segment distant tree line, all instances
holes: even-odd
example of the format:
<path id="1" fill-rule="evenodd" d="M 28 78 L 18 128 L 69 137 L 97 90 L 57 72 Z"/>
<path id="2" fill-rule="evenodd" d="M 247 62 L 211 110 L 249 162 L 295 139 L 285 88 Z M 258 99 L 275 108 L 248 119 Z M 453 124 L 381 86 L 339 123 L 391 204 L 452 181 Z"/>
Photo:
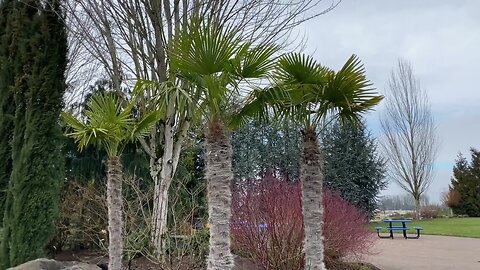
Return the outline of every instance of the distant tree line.
<path id="1" fill-rule="evenodd" d="M 416 208 L 416 203 L 413 197 L 409 194 L 402 194 L 404 195 L 399 195 L 385 196 L 380 199 L 379 208 L 379 210 L 385 211 L 386 210 L 405 210 L 414 211 Z M 420 201 L 420 205 L 423 206 L 429 205 L 430 203 L 428 196 L 425 195 L 421 197 Z"/>

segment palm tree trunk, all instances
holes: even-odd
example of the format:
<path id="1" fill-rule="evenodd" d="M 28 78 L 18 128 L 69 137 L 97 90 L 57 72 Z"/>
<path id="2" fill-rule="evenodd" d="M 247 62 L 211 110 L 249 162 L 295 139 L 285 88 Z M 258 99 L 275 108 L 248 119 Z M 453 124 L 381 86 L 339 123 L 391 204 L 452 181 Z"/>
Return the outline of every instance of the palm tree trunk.
<path id="1" fill-rule="evenodd" d="M 323 168 L 323 162 L 316 133 L 313 128 L 307 128 L 304 135 L 303 148 L 301 163 L 301 179 L 302 183 L 303 211 L 305 234 L 304 242 L 305 264 L 304 270 L 325 270 L 324 260 L 324 253 L 322 232 L 323 220 L 322 189 L 324 175 Z"/>
<path id="2" fill-rule="evenodd" d="M 123 239 L 123 215 L 122 202 L 123 204 L 122 195 L 122 165 L 118 156 L 109 157 L 108 163 L 107 184 L 107 196 L 108 218 L 109 244 L 108 248 L 109 252 L 109 262 L 108 269 L 114 270 L 118 270 L 122 269 Z"/>
<path id="3" fill-rule="evenodd" d="M 230 231 L 229 224 L 231 216 L 231 184 L 233 180 L 232 161 L 232 148 L 229 138 L 226 133 L 224 125 L 219 118 L 213 118 L 209 124 L 206 139 L 206 155 L 207 161 L 206 168 L 206 172 L 208 195 L 208 206 L 210 233 L 209 246 L 209 253 L 207 261 L 207 270 L 227 270 L 232 268 L 234 264 L 232 255 L 230 249 Z"/>

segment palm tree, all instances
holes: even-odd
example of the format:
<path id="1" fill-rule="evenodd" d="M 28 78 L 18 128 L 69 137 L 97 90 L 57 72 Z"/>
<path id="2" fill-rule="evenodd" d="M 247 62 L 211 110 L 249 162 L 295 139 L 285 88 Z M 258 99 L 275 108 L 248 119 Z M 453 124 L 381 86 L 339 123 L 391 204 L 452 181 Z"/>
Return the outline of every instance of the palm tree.
<path id="1" fill-rule="evenodd" d="M 91 145 L 106 150 L 108 158 L 107 165 L 107 200 L 108 214 L 109 248 L 109 263 L 108 268 L 114 270 L 122 269 L 123 238 L 122 187 L 122 166 L 120 158 L 123 148 L 127 142 L 146 136 L 158 118 L 158 114 L 155 112 L 150 113 L 140 120 L 135 119 L 132 112 L 135 102 L 135 96 L 125 107 L 115 93 L 101 93 L 92 97 L 88 102 L 85 111 L 85 119 L 77 119 L 73 115 L 66 113 L 62 113 L 62 117 L 72 131 L 66 135 L 74 138 L 80 150 L 82 150 Z"/>
<path id="2" fill-rule="evenodd" d="M 244 121 L 245 116 L 255 117 L 265 119 L 273 111 L 278 118 L 290 118 L 304 126 L 301 162 L 301 174 L 305 236 L 304 243 L 305 269 L 325 269 L 323 258 L 322 225 L 323 216 L 322 199 L 322 187 L 324 175 L 323 168 L 323 161 L 316 131 L 321 122 L 332 117 L 336 117 L 343 121 L 349 121 L 360 124 L 360 115 L 379 103 L 383 97 L 376 94 L 371 87 L 371 83 L 366 79 L 363 66 L 355 55 L 349 58 L 342 68 L 337 72 L 318 64 L 311 57 L 295 53 L 282 56 L 279 60 L 273 75 L 273 86 L 266 89 L 254 91 L 249 98 L 248 104 L 244 106 L 243 110 L 236 121 Z"/>
<path id="3" fill-rule="evenodd" d="M 222 26 L 210 21 L 193 20 L 187 29 L 181 33 L 174 39 L 170 55 L 170 62 L 171 68 L 178 78 L 189 85 L 193 89 L 201 89 L 199 112 L 205 116 L 207 122 L 206 141 L 206 170 L 209 223 L 210 229 L 209 252 L 207 263 L 207 269 L 211 270 L 216 269 L 220 270 L 231 269 L 234 264 L 230 248 L 231 186 L 233 178 L 232 163 L 232 148 L 229 137 L 227 126 L 232 118 L 231 105 L 232 100 L 240 96 L 240 89 L 246 91 L 256 84 L 257 80 L 265 77 L 273 65 L 272 56 L 277 50 L 276 46 L 267 44 L 255 46 L 251 43 L 243 42 L 240 35 L 227 26 Z"/>

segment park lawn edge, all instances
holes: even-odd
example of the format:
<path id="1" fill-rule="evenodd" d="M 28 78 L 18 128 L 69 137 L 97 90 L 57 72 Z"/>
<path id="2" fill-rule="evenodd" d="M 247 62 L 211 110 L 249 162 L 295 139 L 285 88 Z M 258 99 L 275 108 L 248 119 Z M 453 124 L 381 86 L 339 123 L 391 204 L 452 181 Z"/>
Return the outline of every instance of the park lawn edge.
<path id="1" fill-rule="evenodd" d="M 421 227 L 425 229 L 420 234 L 429 235 L 450 236 L 454 237 L 475 238 L 480 238 L 480 217 L 474 217 L 470 218 L 446 218 L 432 219 L 416 221 L 414 220 L 410 226 L 409 224 L 410 229 L 411 227 L 410 234 L 414 233 L 413 227 Z M 369 229 L 374 232 L 376 232 L 375 227 L 378 226 L 384 227 L 382 231 L 384 234 L 388 232 L 384 229 L 386 228 L 386 223 L 379 221 L 375 222 L 369 222 Z M 394 232 L 397 233 L 403 233 L 401 232 Z"/>

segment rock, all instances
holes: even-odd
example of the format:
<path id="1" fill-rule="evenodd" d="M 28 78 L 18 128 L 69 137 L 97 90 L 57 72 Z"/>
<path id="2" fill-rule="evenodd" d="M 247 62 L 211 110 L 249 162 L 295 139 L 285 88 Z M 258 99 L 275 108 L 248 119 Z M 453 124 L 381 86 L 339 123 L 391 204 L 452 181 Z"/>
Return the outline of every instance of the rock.
<path id="1" fill-rule="evenodd" d="M 78 264 L 74 264 L 74 265 L 62 268 L 60 269 L 65 270 L 101 270 L 101 268 L 96 265 L 84 263 L 76 263 Z"/>
<path id="2" fill-rule="evenodd" d="M 97 265 L 85 264 L 77 264 L 79 265 L 69 266 L 71 267 L 62 268 L 62 270 L 102 270 Z"/>
<path id="3" fill-rule="evenodd" d="M 54 260 L 52 260 L 41 258 L 42 259 L 38 259 L 31 261 L 27 262 L 18 266 L 11 268 L 7 269 L 10 270 L 59 270 L 64 265 L 60 262 L 58 262 Z"/>
<path id="4" fill-rule="evenodd" d="M 12 268 L 8 268 L 7 270 L 101 270 L 101 268 L 96 265 L 89 264 L 80 262 L 62 262 L 48 259 L 40 258 L 42 259 L 37 259 Z"/>

